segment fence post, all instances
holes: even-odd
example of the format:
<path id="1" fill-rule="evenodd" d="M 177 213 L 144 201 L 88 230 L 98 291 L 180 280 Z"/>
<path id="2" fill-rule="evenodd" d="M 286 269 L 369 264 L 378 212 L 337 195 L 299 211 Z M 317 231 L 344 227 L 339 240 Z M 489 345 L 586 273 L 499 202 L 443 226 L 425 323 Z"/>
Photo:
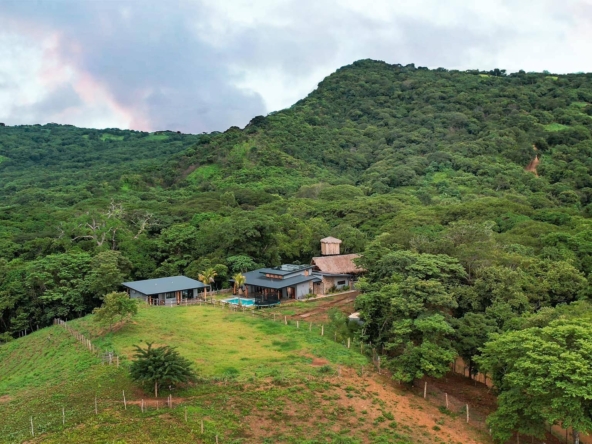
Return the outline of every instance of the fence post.
<path id="1" fill-rule="evenodd" d="M 97 397 L 95 395 L 95 414 L 98 415 Z"/>
<path id="2" fill-rule="evenodd" d="M 284 322 L 286 326 L 287 324 L 287 316 L 284 316 Z"/>
<path id="3" fill-rule="evenodd" d="M 127 408 L 125 395 L 125 391 L 123 391 L 123 395 L 124 409 L 126 410 Z"/>
<path id="4" fill-rule="evenodd" d="M 299 329 L 299 321 L 297 320 L 296 324 L 296 328 Z"/>
<path id="5" fill-rule="evenodd" d="M 425 381 L 424 384 L 424 396 L 423 396 L 425 400 L 427 397 L 427 381 Z"/>
<path id="6" fill-rule="evenodd" d="M 445 392 L 446 408 L 447 409 L 449 409 L 448 396 L 447 392 L 446 394 Z"/>
<path id="7" fill-rule="evenodd" d="M 466 420 L 468 424 L 470 420 L 469 407 L 469 406 L 470 405 L 466 404 L 466 415 L 467 419 Z"/>
<path id="8" fill-rule="evenodd" d="M 66 408 L 62 407 L 62 413 L 63 421 L 63 425 L 65 425 L 65 409 Z"/>
<path id="9" fill-rule="evenodd" d="M 351 338 L 348 338 L 347 347 L 349 350 L 350 348 L 350 346 Z"/>
<path id="10" fill-rule="evenodd" d="M 309 331 L 312 331 L 312 322 L 309 322 Z"/>
<path id="11" fill-rule="evenodd" d="M 324 325 L 321 325 L 321 336 L 324 336 Z"/>
<path id="12" fill-rule="evenodd" d="M 31 433 L 33 437 L 35 436 L 34 431 L 33 418 L 31 415 L 30 419 L 31 429 Z"/>

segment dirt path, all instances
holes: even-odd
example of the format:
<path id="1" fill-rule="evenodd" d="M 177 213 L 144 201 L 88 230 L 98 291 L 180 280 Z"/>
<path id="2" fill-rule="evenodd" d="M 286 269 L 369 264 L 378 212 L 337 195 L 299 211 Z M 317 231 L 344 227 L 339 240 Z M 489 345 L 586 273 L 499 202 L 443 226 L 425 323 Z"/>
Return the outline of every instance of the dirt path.
<path id="1" fill-rule="evenodd" d="M 535 154 L 535 158 L 532 160 L 530 162 L 525 168 L 525 171 L 534 173 L 538 178 L 537 167 L 539 165 L 540 161 L 538 154 Z M 536 147 L 536 146 L 533 145 L 533 149 L 536 153 L 538 151 Z"/>
<path id="2" fill-rule="evenodd" d="M 318 305 L 310 310 L 291 316 L 288 318 L 301 320 L 303 319 L 310 321 L 316 321 L 325 320 L 327 315 L 327 311 L 332 308 L 338 308 L 351 312 L 353 309 L 353 304 L 358 294 L 348 294 L 340 297 L 338 296 L 334 299 L 323 301 Z"/>

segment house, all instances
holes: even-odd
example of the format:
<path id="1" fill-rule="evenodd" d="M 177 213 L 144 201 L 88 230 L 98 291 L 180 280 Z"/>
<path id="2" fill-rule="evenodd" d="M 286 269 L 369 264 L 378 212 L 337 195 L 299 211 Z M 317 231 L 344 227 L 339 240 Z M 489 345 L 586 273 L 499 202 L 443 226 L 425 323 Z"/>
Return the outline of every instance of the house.
<path id="1" fill-rule="evenodd" d="M 277 267 L 259 269 L 244 273 L 245 279 L 245 296 L 256 299 L 263 302 L 269 302 L 280 301 L 283 299 L 303 299 L 309 294 L 314 292 L 313 284 L 321 282 L 321 278 L 312 274 L 312 265 L 303 265 L 285 264 Z"/>
<path id="2" fill-rule="evenodd" d="M 322 256 L 313 258 L 311 264 L 313 267 L 313 274 L 320 277 L 322 281 L 315 292 L 319 294 L 326 294 L 331 289 L 341 289 L 347 286 L 351 288 L 358 275 L 364 271 L 354 263 L 354 259 L 361 256 L 358 254 L 340 254 L 340 245 L 342 241 L 333 237 L 328 237 L 321 240 L 321 250 Z"/>
<path id="3" fill-rule="evenodd" d="M 131 298 L 140 299 L 152 305 L 164 305 L 179 304 L 185 299 L 191 299 L 196 298 L 200 290 L 206 287 L 204 284 L 193 279 L 183 276 L 168 277 L 130 282 L 126 282 L 122 284 L 126 289 Z"/>

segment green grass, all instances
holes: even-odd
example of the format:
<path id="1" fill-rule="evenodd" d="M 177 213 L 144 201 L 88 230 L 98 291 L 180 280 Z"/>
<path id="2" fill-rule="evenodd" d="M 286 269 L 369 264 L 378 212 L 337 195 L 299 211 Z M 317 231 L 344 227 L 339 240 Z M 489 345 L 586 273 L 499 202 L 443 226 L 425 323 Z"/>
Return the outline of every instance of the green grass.
<path id="1" fill-rule="evenodd" d="M 376 397 L 364 380 L 350 379 L 346 382 L 337 377 L 337 366 L 370 367 L 366 357 L 331 341 L 328 335 L 321 337 L 318 325 L 311 331 L 244 313 L 208 306 L 187 307 L 142 307 L 132 322 L 111 333 L 103 334 L 90 316 L 69 323 L 72 327 L 94 339 L 92 343 L 105 349 L 113 349 L 123 357 L 120 367 L 105 365 L 85 349 L 60 327 L 47 328 L 0 347 L 0 442 L 79 443 L 83 442 L 158 443 L 214 442 L 217 435 L 220 443 L 319 443 L 330 442 L 346 444 L 371 443 L 397 444 L 434 442 L 433 436 L 397 417 L 396 402 L 391 405 L 392 414 L 385 415 L 386 403 Z M 140 399 L 149 399 L 153 396 L 129 380 L 128 372 L 133 346 L 149 341 L 175 346 L 181 354 L 192 361 L 201 378 L 198 383 L 171 391 L 163 387 L 158 409 L 154 403 L 143 413 L 137 403 Z M 312 357 L 322 357 L 330 363 L 321 367 L 311 365 Z M 173 408 L 164 407 L 164 401 L 170 392 L 175 400 Z M 34 439 L 29 435 L 32 417 L 36 434 Z M 127 410 L 122 403 L 124 390 L 128 401 Z M 402 427 L 394 432 L 392 418 Z M 65 425 L 62 424 L 62 407 L 65 414 Z M 96 396 L 98 414 L 94 413 Z"/>
<path id="2" fill-rule="evenodd" d="M 122 141 L 124 138 L 124 136 L 118 136 L 107 133 L 103 133 L 101 136 L 101 140 L 104 141 L 109 140 L 113 140 Z"/>
<path id="3" fill-rule="evenodd" d="M 160 134 L 150 133 L 145 139 L 145 140 L 154 141 L 161 141 L 169 139 L 169 136 L 165 134 Z"/>
<path id="4" fill-rule="evenodd" d="M 552 132 L 564 130 L 569 128 L 570 127 L 559 123 L 552 123 L 550 124 L 544 125 L 544 127 L 547 131 L 551 131 Z"/>
<path id="5" fill-rule="evenodd" d="M 186 179 L 190 182 L 195 183 L 199 183 L 206 180 L 210 180 L 219 177 L 221 172 L 221 168 L 217 165 L 205 165 L 198 168 L 188 175 Z"/>
<path id="6" fill-rule="evenodd" d="M 257 318 L 245 313 L 235 313 L 218 307 L 204 306 L 167 308 L 157 307 L 142 307 L 133 322 L 114 333 L 105 335 L 93 342 L 105 349 L 112 349 L 121 356 L 129 360 L 133 358 L 134 346 L 151 342 L 157 345 L 174 345 L 182 355 L 191 360 L 200 374 L 209 377 L 222 377 L 229 374 L 239 375 L 243 378 L 272 371 L 275 367 L 291 374 L 307 371 L 312 356 L 326 357 L 333 362 L 354 365 L 363 364 L 367 359 L 322 337 L 318 325 L 310 333 L 307 328 L 296 329 L 279 322 Z M 91 316 L 71 323 L 73 327 L 94 337 L 99 334 L 99 327 L 91 322 Z"/>

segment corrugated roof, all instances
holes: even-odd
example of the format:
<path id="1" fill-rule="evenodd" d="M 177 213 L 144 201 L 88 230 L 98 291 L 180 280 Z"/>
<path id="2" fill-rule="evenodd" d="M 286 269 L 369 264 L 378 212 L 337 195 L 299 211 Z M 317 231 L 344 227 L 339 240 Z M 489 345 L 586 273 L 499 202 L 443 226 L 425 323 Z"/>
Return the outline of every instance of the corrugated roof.
<path id="1" fill-rule="evenodd" d="M 338 255 L 315 257 L 312 259 L 311 263 L 317 267 L 319 271 L 326 273 L 337 274 L 354 274 L 363 272 L 364 270 L 356 266 L 353 260 L 361 256 L 358 254 L 347 254 L 343 255 Z"/>
<path id="2" fill-rule="evenodd" d="M 171 292 L 187 290 L 198 288 L 205 288 L 204 284 L 193 279 L 183 276 L 172 276 L 174 277 L 169 277 L 122 283 L 122 285 L 146 295 L 152 295 Z"/>
<path id="3" fill-rule="evenodd" d="M 324 243 L 335 243 L 339 244 L 343 242 L 341 240 L 334 237 L 328 236 L 330 237 L 328 237 L 321 239 L 321 242 Z"/>
<path id="4" fill-rule="evenodd" d="M 282 279 L 274 279 L 268 278 L 259 270 L 243 273 L 245 277 L 245 283 L 249 285 L 275 289 L 280 289 L 310 281 L 320 282 L 322 280 L 317 276 L 311 275 L 307 276 L 303 275 L 298 275 L 290 278 Z"/>
<path id="5" fill-rule="evenodd" d="M 285 264 L 277 267 L 265 268 L 254 270 L 260 273 L 274 274 L 279 275 L 286 275 L 296 273 L 303 270 L 308 269 L 313 267 L 310 265 L 303 265 Z"/>

